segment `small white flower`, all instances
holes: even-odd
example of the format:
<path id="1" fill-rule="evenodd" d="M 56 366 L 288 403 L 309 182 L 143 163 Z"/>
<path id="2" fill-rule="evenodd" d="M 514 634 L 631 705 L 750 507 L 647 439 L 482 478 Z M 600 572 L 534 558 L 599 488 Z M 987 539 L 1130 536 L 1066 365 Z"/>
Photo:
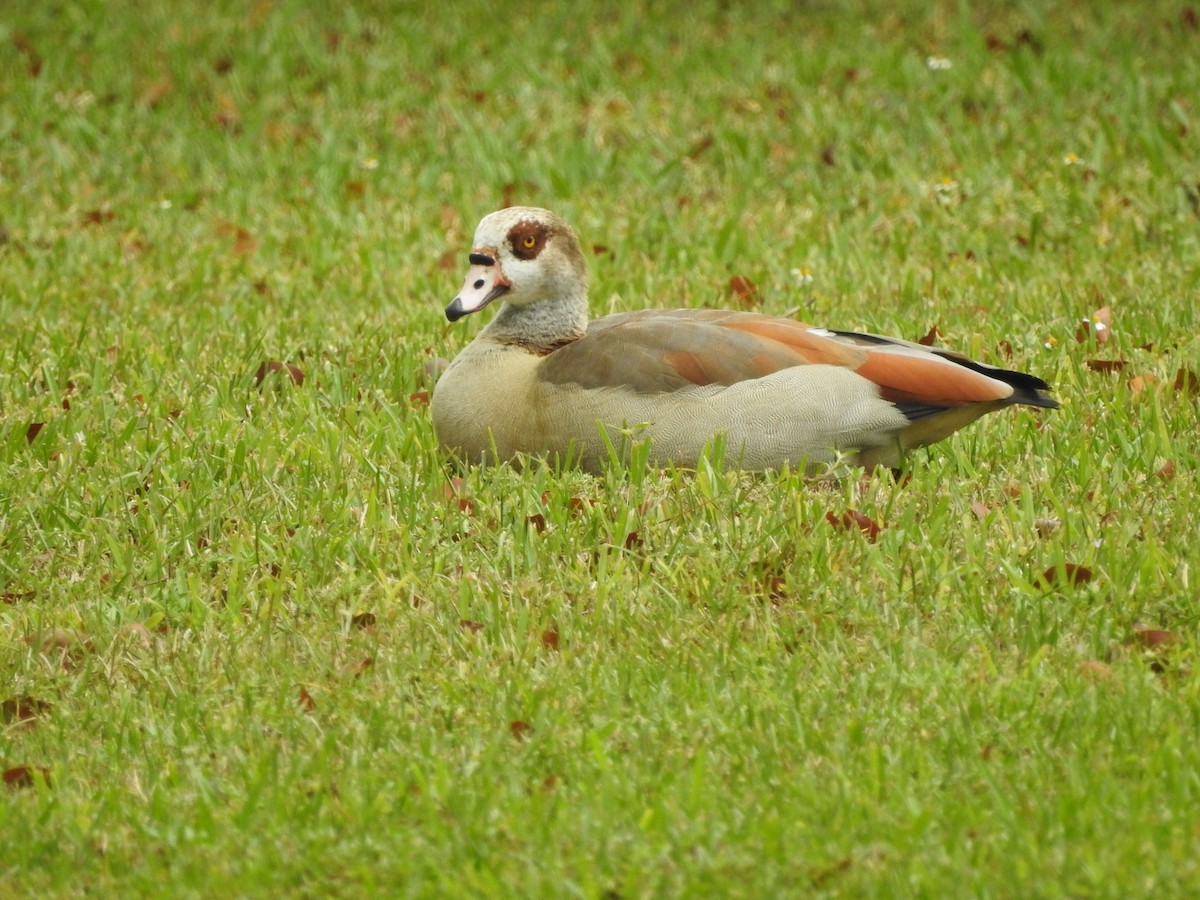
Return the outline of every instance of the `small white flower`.
<path id="1" fill-rule="evenodd" d="M 791 268 L 790 273 L 794 279 L 797 285 L 801 286 L 813 283 L 814 277 L 810 268 L 806 266 Z"/>
<path id="2" fill-rule="evenodd" d="M 370 171 L 377 169 L 379 166 L 379 162 L 377 158 L 371 157 L 366 157 L 360 161 L 360 166 L 364 169 Z"/>
<path id="3" fill-rule="evenodd" d="M 157 205 L 160 210 L 167 210 L 171 209 L 173 205 L 171 199 L 163 198 L 159 200 Z"/>
<path id="4" fill-rule="evenodd" d="M 942 205 L 949 205 L 962 198 L 959 184 L 954 180 L 948 177 L 944 177 L 938 182 L 934 184 L 932 188 L 935 199 Z"/>
<path id="5" fill-rule="evenodd" d="M 1068 152 L 1063 158 L 1063 164 L 1068 166 L 1081 165 L 1083 164 L 1083 160 L 1076 154 L 1072 152 Z"/>
<path id="6" fill-rule="evenodd" d="M 941 71 L 950 69 L 952 66 L 952 61 L 948 58 L 932 55 L 927 57 L 926 64 L 929 69 L 933 71 Z"/>

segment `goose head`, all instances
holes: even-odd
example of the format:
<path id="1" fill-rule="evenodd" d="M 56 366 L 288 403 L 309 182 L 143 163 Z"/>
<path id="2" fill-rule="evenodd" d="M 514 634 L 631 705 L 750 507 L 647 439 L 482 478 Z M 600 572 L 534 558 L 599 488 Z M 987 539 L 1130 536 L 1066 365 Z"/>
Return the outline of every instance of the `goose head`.
<path id="1" fill-rule="evenodd" d="M 462 289 L 445 310 L 447 319 L 453 322 L 501 298 L 508 307 L 519 309 L 547 300 L 553 301 L 586 299 L 587 277 L 586 265 L 575 233 L 566 222 L 548 210 L 532 207 L 511 207 L 486 215 L 477 226 L 469 259 L 470 266 Z"/>

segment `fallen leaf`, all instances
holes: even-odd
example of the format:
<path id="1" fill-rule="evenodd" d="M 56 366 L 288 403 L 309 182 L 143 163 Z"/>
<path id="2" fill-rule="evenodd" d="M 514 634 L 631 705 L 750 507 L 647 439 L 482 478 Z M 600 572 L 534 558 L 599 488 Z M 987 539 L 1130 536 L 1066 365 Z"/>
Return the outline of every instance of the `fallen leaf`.
<path id="1" fill-rule="evenodd" d="M 35 595 L 35 591 L 26 591 L 22 592 L 5 592 L 0 595 L 0 600 L 6 604 L 13 605 L 19 602 L 31 600 Z"/>
<path id="2" fill-rule="evenodd" d="M 465 619 L 461 619 L 459 623 L 459 627 L 471 633 L 476 633 L 483 629 L 484 627 L 483 623 L 473 620 Z"/>
<path id="3" fill-rule="evenodd" d="M 81 213 L 80 218 L 80 224 L 85 227 L 101 225 L 115 220 L 115 214 L 112 210 L 96 208 Z"/>
<path id="4" fill-rule="evenodd" d="M 1092 571 L 1087 567 L 1066 561 L 1060 566 L 1052 566 L 1046 569 L 1038 580 L 1040 585 L 1045 588 L 1060 587 L 1077 587 L 1089 583 L 1092 578 Z"/>
<path id="5" fill-rule="evenodd" d="M 255 386 L 261 387 L 268 374 L 277 372 L 286 371 L 290 381 L 296 386 L 300 386 L 304 383 L 305 377 L 302 370 L 290 363 L 286 363 L 278 360 L 268 360 L 260 364 L 255 374 Z"/>
<path id="6" fill-rule="evenodd" d="M 8 699 L 0 703 L 0 722 L 20 724 L 27 727 L 32 726 L 35 719 L 47 713 L 53 709 L 53 705 L 45 701 L 27 695 Z"/>
<path id="7" fill-rule="evenodd" d="M 531 732 L 533 731 L 533 727 L 529 722 L 521 720 L 513 720 L 509 726 L 512 736 L 516 739 L 523 740 L 530 736 Z"/>
<path id="8" fill-rule="evenodd" d="M 1132 394 L 1135 395 L 1139 394 L 1158 381 L 1157 377 L 1153 375 L 1146 375 L 1142 376 L 1136 376 L 1130 380 L 1129 386 Z"/>
<path id="9" fill-rule="evenodd" d="M 1167 460 L 1155 473 L 1155 477 L 1165 481 L 1169 481 L 1174 479 L 1176 475 L 1176 469 L 1173 461 Z"/>
<path id="10" fill-rule="evenodd" d="M 841 530 L 850 530 L 857 527 L 872 543 L 876 540 L 882 530 L 882 526 L 867 516 L 854 509 L 849 509 L 839 517 L 830 511 L 825 514 L 826 520 L 834 527 Z"/>
<path id="11" fill-rule="evenodd" d="M 1085 361 L 1085 366 L 1090 370 L 1103 373 L 1114 373 L 1122 371 L 1129 364 L 1127 360 L 1121 359 L 1110 360 L 1094 359 L 1089 359 Z"/>
<path id="12" fill-rule="evenodd" d="M 1141 648 L 1145 657 L 1149 658 L 1149 664 L 1152 671 L 1162 674 L 1168 671 L 1169 665 L 1168 655 L 1170 650 L 1177 642 L 1177 636 L 1172 632 L 1164 629 L 1142 628 L 1136 628 L 1128 640 L 1128 644 Z"/>
<path id="13" fill-rule="evenodd" d="M 918 339 L 917 343 L 926 346 L 934 346 L 938 338 L 942 337 L 942 334 L 935 323 L 924 336 Z"/>
<path id="14" fill-rule="evenodd" d="M 316 709 L 316 703 L 313 697 L 305 687 L 301 686 L 299 694 L 299 703 L 305 711 L 311 712 Z"/>
<path id="15" fill-rule="evenodd" d="M 368 670 L 373 667 L 374 663 L 373 657 L 366 657 L 346 667 L 345 672 L 352 677 L 356 678 L 360 676 Z"/>
<path id="16" fill-rule="evenodd" d="M 539 513 L 527 515 L 526 520 L 527 525 L 531 526 L 539 533 L 545 532 L 546 522 L 544 515 Z"/>
<path id="17" fill-rule="evenodd" d="M 1186 368 L 1180 368 L 1177 373 L 1174 385 L 1175 390 L 1189 396 L 1200 396 L 1200 378 L 1193 370 Z"/>
<path id="18" fill-rule="evenodd" d="M 443 496 L 448 502 L 452 502 L 458 506 L 459 510 L 469 515 L 474 511 L 475 506 L 474 501 L 463 495 L 463 481 L 459 478 L 453 478 L 447 483 L 443 484 Z"/>
<path id="19" fill-rule="evenodd" d="M 559 632 L 554 628 L 548 628 L 542 632 L 541 637 L 542 646 L 547 649 L 557 651 L 559 648 Z"/>
<path id="20" fill-rule="evenodd" d="M 827 144 L 822 147 L 819 156 L 822 163 L 827 166 L 832 167 L 836 166 L 835 149 L 834 144 Z"/>
<path id="21" fill-rule="evenodd" d="M 594 256 L 606 255 L 612 257 L 614 252 L 606 245 L 598 243 L 594 243 L 591 248 Z"/>
<path id="22" fill-rule="evenodd" d="M 409 394 L 409 403 L 412 408 L 424 408 L 429 406 L 430 400 L 430 392 L 426 390 L 420 390 Z"/>
<path id="23" fill-rule="evenodd" d="M 1168 630 L 1148 628 L 1135 628 L 1131 636 L 1130 642 L 1150 650 L 1161 650 L 1174 644 L 1177 640 L 1175 634 Z"/>
<path id="24" fill-rule="evenodd" d="M 1001 340 L 997 345 L 997 352 L 999 356 L 1005 359 L 1012 359 L 1014 351 L 1012 344 L 1007 340 Z"/>
<path id="25" fill-rule="evenodd" d="M 735 301 L 743 307 L 757 306 L 762 302 L 759 290 L 753 281 L 746 277 L 738 275 L 731 278 L 729 282 L 729 287 Z"/>
<path id="26" fill-rule="evenodd" d="M 32 767 L 23 765 L 10 768 L 3 772 L 2 777 L 5 786 L 16 789 L 33 787 L 39 774 L 44 782 L 50 784 L 50 773 L 48 768 L 42 767 Z"/>
<path id="27" fill-rule="evenodd" d="M 374 627 L 376 623 L 376 617 L 374 613 L 370 612 L 363 612 L 352 616 L 350 622 L 351 626 L 358 629 L 368 629 Z"/>
<path id="28" fill-rule="evenodd" d="M 214 72 L 219 75 L 224 75 L 229 73 L 233 68 L 234 64 L 232 59 L 227 56 L 217 58 L 213 63 L 212 66 Z"/>
<path id="29" fill-rule="evenodd" d="M 629 532 L 624 541 L 624 546 L 625 550 L 630 551 L 642 546 L 643 540 L 637 530 Z"/>
<path id="30" fill-rule="evenodd" d="M 26 430 L 26 437 L 27 443 L 32 444 L 43 428 L 45 424 L 44 422 L 31 422 Z"/>
<path id="31" fill-rule="evenodd" d="M 14 46 L 26 59 L 27 65 L 27 70 L 31 77 L 37 77 L 42 70 L 43 62 L 28 36 L 21 32 L 14 32 L 11 39 Z"/>

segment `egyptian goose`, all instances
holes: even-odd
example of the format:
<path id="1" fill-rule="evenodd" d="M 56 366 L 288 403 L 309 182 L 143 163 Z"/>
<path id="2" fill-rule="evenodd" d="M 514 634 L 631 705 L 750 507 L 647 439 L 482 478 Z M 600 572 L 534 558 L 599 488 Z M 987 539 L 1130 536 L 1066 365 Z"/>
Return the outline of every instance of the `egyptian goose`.
<path id="1" fill-rule="evenodd" d="M 936 442 L 992 410 L 1015 404 L 1056 408 L 1047 383 L 1035 376 L 988 366 L 952 352 L 870 334 L 833 331 L 759 313 L 695 309 L 649 310 L 610 315 L 589 323 L 586 265 L 577 237 L 565 220 L 542 208 L 512 207 L 485 216 L 476 230 L 464 287 L 445 310 L 451 323 L 502 298 L 501 311 L 451 363 L 436 384 L 430 407 L 439 443 L 468 462 L 509 461 L 521 453 L 547 456 L 599 470 L 630 437 L 651 439 L 651 460 L 693 467 L 716 435 L 724 435 L 726 464 L 749 470 L 822 465 L 841 458 L 862 466 L 897 466 L 905 450 Z"/>

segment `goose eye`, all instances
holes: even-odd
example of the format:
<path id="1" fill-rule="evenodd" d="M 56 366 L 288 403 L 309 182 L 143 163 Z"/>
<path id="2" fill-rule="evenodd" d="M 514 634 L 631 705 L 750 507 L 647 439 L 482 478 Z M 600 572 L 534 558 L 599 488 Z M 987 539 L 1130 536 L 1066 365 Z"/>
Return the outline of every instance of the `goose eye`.
<path id="1" fill-rule="evenodd" d="M 522 240 L 522 246 L 526 249 L 533 249 L 536 243 L 535 237 L 531 234 L 528 234 Z"/>

